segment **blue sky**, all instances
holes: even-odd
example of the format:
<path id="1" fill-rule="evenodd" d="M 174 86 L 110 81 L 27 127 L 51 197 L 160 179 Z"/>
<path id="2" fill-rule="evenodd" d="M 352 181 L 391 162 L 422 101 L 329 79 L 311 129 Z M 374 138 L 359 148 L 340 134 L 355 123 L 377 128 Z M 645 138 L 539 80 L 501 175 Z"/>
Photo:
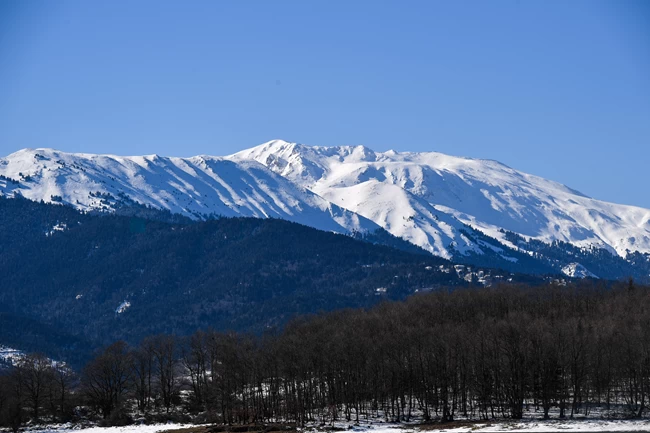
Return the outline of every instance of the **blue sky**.
<path id="1" fill-rule="evenodd" d="M 212 1 L 138 0 L 92 1 L 6 0 L 0 3 L 0 156 L 25 147 L 48 147 L 77 152 L 189 156 L 197 154 L 224 155 L 277 138 L 315 145 L 365 145 L 376 150 L 429 151 L 498 160 L 518 169 L 559 181 L 596 198 L 650 208 L 648 174 L 650 163 L 650 3 L 642 0 L 598 1 L 402 1 Z"/>

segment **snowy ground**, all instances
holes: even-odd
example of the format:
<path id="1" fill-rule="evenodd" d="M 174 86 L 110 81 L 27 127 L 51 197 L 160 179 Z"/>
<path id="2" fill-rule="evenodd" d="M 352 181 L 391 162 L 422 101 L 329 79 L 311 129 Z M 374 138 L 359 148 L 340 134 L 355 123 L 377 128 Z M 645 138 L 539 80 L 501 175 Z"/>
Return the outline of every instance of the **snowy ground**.
<path id="1" fill-rule="evenodd" d="M 479 432 L 489 433 L 494 432 L 563 432 L 567 431 L 586 432 L 619 432 L 650 431 L 650 420 L 623 420 L 619 421 L 609 420 L 585 420 L 561 421 L 557 420 L 541 421 L 526 420 L 528 421 L 505 421 L 478 423 L 457 423 L 445 427 L 437 425 L 423 426 L 411 426 L 395 424 L 375 425 L 347 426 L 346 430 L 340 433 L 444 433 Z"/>
<path id="2" fill-rule="evenodd" d="M 27 427 L 22 429 L 23 432 L 36 433 L 153 433 L 190 427 L 190 425 L 186 424 L 169 423 L 167 424 L 135 425 L 120 427 L 85 427 L 68 424 L 62 424 L 43 427 L 38 426 L 34 427 Z"/>
<path id="3" fill-rule="evenodd" d="M 441 428 L 435 425 L 423 427 L 386 423 L 386 424 L 337 425 L 337 427 L 346 429 L 339 433 L 444 433 L 479 432 L 489 433 L 494 432 L 564 432 L 568 431 L 585 432 L 623 432 L 650 431 L 650 420 L 566 420 L 562 421 L 556 420 L 545 421 L 535 420 L 516 422 L 512 421 L 457 424 L 448 428 Z M 135 425 L 123 427 L 77 427 L 67 424 L 48 427 L 29 427 L 22 430 L 31 433 L 154 433 L 191 427 L 190 424 L 171 424 Z M 315 433 L 322 430 L 306 428 L 304 433 Z"/>

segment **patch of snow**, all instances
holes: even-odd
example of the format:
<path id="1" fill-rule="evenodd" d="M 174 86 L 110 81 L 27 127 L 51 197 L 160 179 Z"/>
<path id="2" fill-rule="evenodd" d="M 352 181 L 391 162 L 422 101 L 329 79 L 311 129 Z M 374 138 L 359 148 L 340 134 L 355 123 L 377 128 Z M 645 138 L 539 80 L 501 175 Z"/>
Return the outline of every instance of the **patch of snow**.
<path id="1" fill-rule="evenodd" d="M 58 223 L 52 227 L 49 231 L 44 234 L 47 236 L 51 236 L 58 231 L 61 232 L 67 230 L 67 224 L 65 223 Z"/>
<path id="2" fill-rule="evenodd" d="M 579 263 L 570 263 L 562 268 L 562 273 L 572 278 L 581 278 L 579 279 L 588 278 L 599 278 L 594 274 L 592 273 L 581 264 Z"/>
<path id="3" fill-rule="evenodd" d="M 11 348 L 6 346 L 0 345 L 0 361 L 6 364 L 15 365 L 25 358 L 27 354 L 23 351 Z M 60 366 L 64 366 L 67 364 L 65 362 L 49 359 L 50 364 L 55 367 Z"/>
<path id="4" fill-rule="evenodd" d="M 25 353 L 19 350 L 14 349 L 6 346 L 0 345 L 0 361 L 9 364 L 15 364 L 21 359 L 25 356 Z"/>
<path id="5" fill-rule="evenodd" d="M 490 433 L 513 432 L 562 432 L 566 431 L 583 432 L 623 432 L 650 431 L 650 424 L 647 419 L 635 420 L 573 419 L 558 420 L 560 419 L 544 420 L 531 418 L 518 421 L 508 420 L 464 423 L 457 427 L 444 427 L 438 428 L 434 425 L 429 425 L 424 428 L 419 428 L 415 423 L 369 422 L 364 422 L 354 425 L 350 422 L 340 421 L 334 423 L 334 428 L 341 433 L 365 432 L 370 433 L 454 433 L 477 432 Z M 166 423 L 168 424 L 134 425 L 119 427 L 90 427 L 80 428 L 71 424 L 63 424 L 48 426 L 27 426 L 24 431 L 32 433 L 156 433 L 172 430 L 195 427 L 189 424 Z M 316 433 L 323 430 L 309 425 L 297 431 Z"/>
<path id="6" fill-rule="evenodd" d="M 509 261 L 513 263 L 517 263 L 519 259 L 512 257 L 501 254 L 500 256 L 505 260 Z"/>
<path id="7" fill-rule="evenodd" d="M 131 305 L 130 301 L 126 300 L 125 300 L 116 308 L 115 313 L 117 314 L 121 314 L 125 312 Z"/>
<path id="8" fill-rule="evenodd" d="M 49 426 L 40 426 L 28 427 L 22 430 L 27 432 L 36 433 L 156 433 L 165 431 L 193 427 L 189 424 L 165 423 L 167 424 L 135 425 L 116 427 L 97 427 L 99 426 L 80 428 L 72 424 L 68 423 Z"/>

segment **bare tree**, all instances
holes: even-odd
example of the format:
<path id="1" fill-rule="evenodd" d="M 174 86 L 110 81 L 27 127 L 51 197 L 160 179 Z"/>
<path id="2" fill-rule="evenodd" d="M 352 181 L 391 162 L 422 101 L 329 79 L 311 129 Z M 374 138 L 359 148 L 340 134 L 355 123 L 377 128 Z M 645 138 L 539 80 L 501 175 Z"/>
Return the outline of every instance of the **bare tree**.
<path id="1" fill-rule="evenodd" d="M 133 360 L 126 343 L 122 341 L 118 341 L 107 348 L 87 365 L 82 376 L 82 390 L 90 406 L 99 410 L 104 418 L 108 417 L 112 411 L 119 407 L 122 403 L 131 380 L 133 368 Z"/>
<path id="2" fill-rule="evenodd" d="M 156 367 L 156 375 L 159 393 L 164 407 L 167 413 L 169 413 L 175 397 L 177 396 L 178 390 L 177 363 L 176 350 L 176 341 L 175 337 L 168 335 L 159 335 L 152 338 L 150 341 Z"/>
<path id="3" fill-rule="evenodd" d="M 38 421 L 41 414 L 41 409 L 47 398 L 54 379 L 53 372 L 52 361 L 42 354 L 39 353 L 35 354 L 29 354 L 19 360 L 16 369 L 20 383 L 20 388 L 27 404 L 31 408 L 33 419 Z"/>

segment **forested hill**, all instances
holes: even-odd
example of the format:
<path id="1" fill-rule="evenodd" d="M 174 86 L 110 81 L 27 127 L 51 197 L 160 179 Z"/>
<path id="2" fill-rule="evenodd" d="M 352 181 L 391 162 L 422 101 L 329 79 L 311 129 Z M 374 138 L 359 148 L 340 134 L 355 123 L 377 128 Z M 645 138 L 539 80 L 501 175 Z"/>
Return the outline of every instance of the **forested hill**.
<path id="1" fill-rule="evenodd" d="M 33 202 L 25 199 L 0 199 L 0 244 L 3 252 L 0 256 L 0 311 L 38 321 L 62 333 L 100 345 L 120 338 L 134 343 L 144 336 L 162 332 L 183 335 L 204 327 L 260 332 L 277 327 L 296 315 L 349 307 L 366 307 L 385 299 L 402 299 L 413 293 L 468 284 L 473 280 L 485 283 L 513 277 L 508 273 L 477 269 L 457 271 L 450 262 L 438 257 L 410 253 L 276 219 L 228 218 L 189 224 L 175 224 L 115 215 L 87 215 L 66 206 Z M 39 335 L 22 340 L 24 350 L 39 350 Z M 17 332 L 10 326 L 3 326 L 0 332 L 0 342 Z M 513 276 L 520 281 L 541 281 L 537 277 Z M 15 321 L 14 327 L 21 327 L 20 321 Z"/>

